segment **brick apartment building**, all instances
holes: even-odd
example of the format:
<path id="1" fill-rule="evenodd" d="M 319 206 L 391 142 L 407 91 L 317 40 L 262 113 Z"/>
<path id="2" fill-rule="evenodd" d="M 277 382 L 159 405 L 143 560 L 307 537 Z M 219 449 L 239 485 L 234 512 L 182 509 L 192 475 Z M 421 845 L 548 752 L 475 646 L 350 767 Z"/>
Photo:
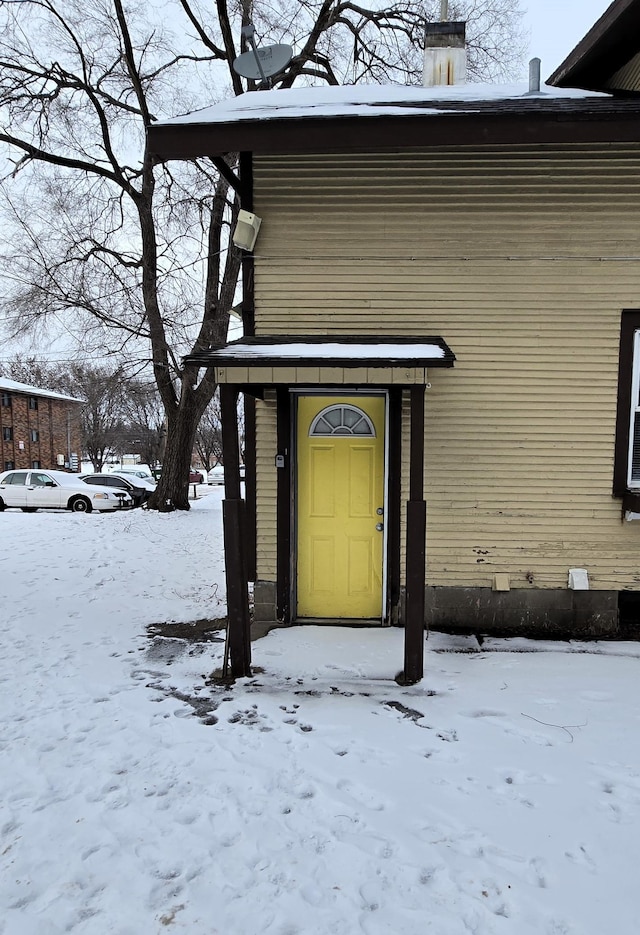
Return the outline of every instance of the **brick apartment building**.
<path id="1" fill-rule="evenodd" d="M 80 421 L 82 400 L 0 377 L 0 471 L 15 469 L 38 468 L 78 471 L 80 467 L 81 447 L 81 426 Z"/>

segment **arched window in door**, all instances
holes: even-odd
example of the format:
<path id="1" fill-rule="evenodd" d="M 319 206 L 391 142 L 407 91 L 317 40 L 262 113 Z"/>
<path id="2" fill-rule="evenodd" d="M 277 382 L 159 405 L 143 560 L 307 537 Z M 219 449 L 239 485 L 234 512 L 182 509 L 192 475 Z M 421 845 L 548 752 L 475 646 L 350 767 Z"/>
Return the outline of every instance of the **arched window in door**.
<path id="1" fill-rule="evenodd" d="M 314 418 L 309 431 L 309 436 L 320 436 L 349 435 L 363 437 L 375 437 L 376 433 L 373 423 L 367 414 L 355 406 L 344 404 L 337 404 L 325 408 Z"/>

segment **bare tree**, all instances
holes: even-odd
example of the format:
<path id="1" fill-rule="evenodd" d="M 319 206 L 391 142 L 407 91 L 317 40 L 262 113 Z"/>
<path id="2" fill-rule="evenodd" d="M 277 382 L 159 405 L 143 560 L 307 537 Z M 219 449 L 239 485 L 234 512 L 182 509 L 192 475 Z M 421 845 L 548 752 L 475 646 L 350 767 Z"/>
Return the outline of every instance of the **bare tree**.
<path id="1" fill-rule="evenodd" d="M 84 399 L 81 415 L 82 442 L 85 457 L 92 463 L 95 472 L 102 471 L 105 461 L 118 442 L 119 427 L 125 390 L 122 373 L 119 368 L 113 369 L 76 364 L 70 369 L 71 385 L 74 394 Z"/>
<path id="2" fill-rule="evenodd" d="M 0 375 L 18 382 L 32 386 L 72 395 L 68 385 L 69 381 L 66 379 L 60 366 L 52 363 L 48 363 L 31 356 L 23 356 L 19 354 L 0 362 Z"/>
<path id="3" fill-rule="evenodd" d="M 251 18 L 256 23 L 258 41 L 293 41 L 297 54 L 276 84 L 285 88 L 296 82 L 415 81 L 425 21 L 438 15 L 438 0 L 423 7 L 405 0 L 387 7 L 377 2 L 363 7 L 348 0 L 274 0 L 270 3 L 216 0 L 216 17 L 194 0 L 173 0 L 173 6 L 124 7 L 123 0 L 4 0 L 0 6 L 0 86 L 3 217 L 0 257 L 6 288 L 1 299 L 11 334 L 40 331 L 44 322 L 59 322 L 84 350 L 110 358 L 136 360 L 150 368 L 166 415 L 167 435 L 162 477 L 151 505 L 163 510 L 188 509 L 188 472 L 197 426 L 215 391 L 213 373 L 182 364 L 183 355 L 225 344 L 230 309 L 235 304 L 240 258 L 228 235 L 240 205 L 223 174 L 207 160 L 172 166 L 156 166 L 144 147 L 145 127 L 161 115 L 187 111 L 211 102 L 213 87 L 219 96 L 244 93 L 245 85 L 229 66 L 243 46 L 233 38 Z M 471 70 L 494 74 L 509 67 L 519 34 L 519 0 L 472 0 L 451 9 L 458 16 L 463 7 L 470 9 Z"/>
<path id="4" fill-rule="evenodd" d="M 201 462 L 207 471 L 214 467 L 222 461 L 222 445 L 220 405 L 218 392 L 216 393 L 204 413 L 200 421 L 196 434 L 196 451 Z"/>
<path id="5" fill-rule="evenodd" d="M 223 454 L 222 446 L 221 411 L 219 394 L 217 390 L 201 419 L 196 434 L 195 447 L 199 460 L 205 467 L 207 471 L 222 462 Z M 245 434 L 245 412 L 242 398 L 239 398 L 237 406 L 238 433 L 241 457 L 244 458 Z"/>
<path id="6" fill-rule="evenodd" d="M 164 434 L 164 410 L 155 384 L 136 379 L 127 381 L 123 403 L 124 421 L 123 436 L 127 452 L 138 455 L 143 463 L 154 466 L 162 460 L 163 453 L 162 449 Z"/>

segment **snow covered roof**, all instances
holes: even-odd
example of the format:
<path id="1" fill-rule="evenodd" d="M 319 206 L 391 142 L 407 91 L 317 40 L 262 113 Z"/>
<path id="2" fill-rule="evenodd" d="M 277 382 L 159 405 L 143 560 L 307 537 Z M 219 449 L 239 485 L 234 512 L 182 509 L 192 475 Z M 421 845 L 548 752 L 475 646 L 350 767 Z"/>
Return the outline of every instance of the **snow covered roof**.
<path id="1" fill-rule="evenodd" d="M 57 399 L 72 402 L 83 403 L 84 400 L 67 395 L 29 385 L 0 377 L 0 390 L 20 394 Z"/>
<path id="2" fill-rule="evenodd" d="M 402 337 L 381 335 L 377 336 L 300 335 L 278 336 L 247 337 L 231 343 L 222 348 L 189 356 L 186 362 L 206 366 L 241 366 L 256 365 L 274 367 L 285 365 L 336 367 L 372 367 L 387 368 L 400 366 L 419 367 L 451 367 L 456 357 L 442 338 L 420 336 Z"/>
<path id="3" fill-rule="evenodd" d="M 523 84 L 497 85 L 480 83 L 426 88 L 398 85 L 362 85 L 298 87 L 290 89 L 250 92 L 221 101 L 212 106 L 189 114 L 158 122 L 155 126 L 172 126 L 188 124 L 217 124 L 231 121 L 266 120 L 305 117 L 363 116 L 367 117 L 389 115 L 406 116 L 408 110 L 426 115 L 455 109 L 459 111 L 472 111 L 483 105 L 497 106 L 500 102 L 530 100 L 535 96 L 528 93 L 528 86 Z M 536 99 L 571 100 L 608 96 L 589 94 L 585 91 L 545 88 Z"/>
<path id="4" fill-rule="evenodd" d="M 230 152 L 281 153 L 395 150 L 408 147 L 455 146 L 459 145 L 618 142 L 637 142 L 640 101 L 603 94 L 544 86 L 540 92 L 530 93 L 526 84 L 502 85 L 469 84 L 435 88 L 370 85 L 301 87 L 292 89 L 248 92 L 196 112 L 151 124 L 147 129 L 148 151 L 158 159 L 214 157 Z"/>

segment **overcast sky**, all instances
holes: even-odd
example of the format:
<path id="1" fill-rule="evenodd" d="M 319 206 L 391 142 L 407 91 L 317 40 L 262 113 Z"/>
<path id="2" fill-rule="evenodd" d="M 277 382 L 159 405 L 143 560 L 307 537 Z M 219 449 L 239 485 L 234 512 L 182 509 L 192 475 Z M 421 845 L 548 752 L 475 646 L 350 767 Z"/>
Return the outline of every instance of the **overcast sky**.
<path id="1" fill-rule="evenodd" d="M 537 56 L 542 60 L 541 73 L 544 81 L 559 66 L 567 55 L 584 36 L 610 5 L 610 0 L 523 0 L 522 5 L 526 10 L 525 21 L 531 33 L 531 40 L 528 59 Z"/>

